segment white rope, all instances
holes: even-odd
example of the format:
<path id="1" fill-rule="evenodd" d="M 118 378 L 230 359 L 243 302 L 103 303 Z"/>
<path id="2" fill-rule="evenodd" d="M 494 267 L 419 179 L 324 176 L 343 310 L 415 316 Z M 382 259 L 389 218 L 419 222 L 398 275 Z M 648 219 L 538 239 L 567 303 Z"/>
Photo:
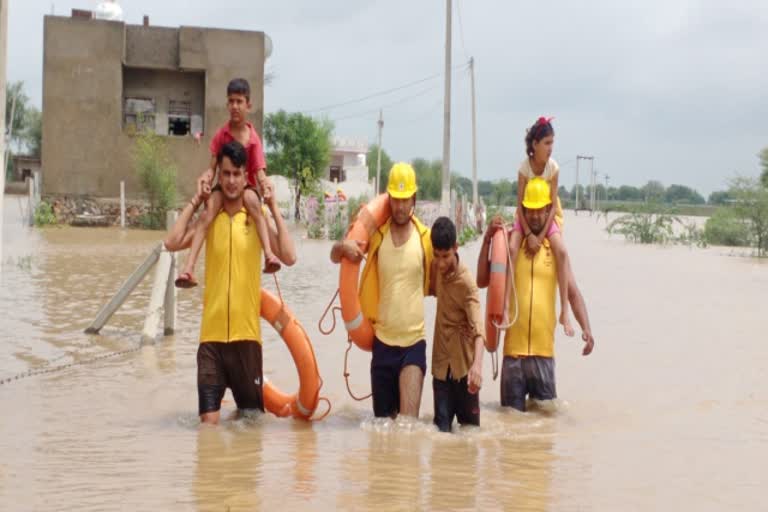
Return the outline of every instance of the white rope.
<path id="1" fill-rule="evenodd" d="M 511 271 L 513 263 L 509 241 L 505 236 L 505 241 L 507 256 L 507 272 L 506 277 L 510 280 L 512 291 L 512 296 L 514 297 L 515 311 L 514 318 L 506 324 L 499 324 L 492 320 L 491 323 L 497 328 L 496 337 L 496 348 L 491 354 L 493 373 L 493 380 L 495 381 L 499 375 L 498 360 L 498 351 L 501 339 L 501 331 L 506 331 L 517 322 L 519 315 L 519 306 L 515 283 L 515 277 Z M 508 312 L 508 296 L 506 293 L 506 284 L 505 289 L 503 307 L 504 312 Z M 503 225 L 502 229 L 507 233 L 507 225 Z"/>

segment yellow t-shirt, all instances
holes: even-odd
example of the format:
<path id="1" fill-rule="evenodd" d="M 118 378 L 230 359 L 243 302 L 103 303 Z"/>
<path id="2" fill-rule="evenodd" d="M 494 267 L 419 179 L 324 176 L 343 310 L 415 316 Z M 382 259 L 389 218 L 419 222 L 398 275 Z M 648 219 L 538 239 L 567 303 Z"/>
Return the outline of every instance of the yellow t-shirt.
<path id="1" fill-rule="evenodd" d="M 547 357 L 554 357 L 556 318 L 555 308 L 557 287 L 557 273 L 556 260 L 553 254 L 548 240 L 545 240 L 542 247 L 532 259 L 521 249 L 518 253 L 515 269 L 515 283 L 519 312 L 517 320 L 506 332 L 504 347 L 504 355 L 514 357 L 534 356 Z M 509 300 L 509 313 L 510 319 L 514 317 L 515 300 Z"/>
<path id="2" fill-rule="evenodd" d="M 400 247 L 395 247 L 392 240 L 391 232 L 387 232 L 383 239 L 378 255 L 379 304 L 375 331 L 377 338 L 388 345 L 405 347 L 410 346 L 425 338 L 423 293 L 424 273 L 424 259 L 418 231 L 413 227 L 409 240 Z"/>
<path id="3" fill-rule="evenodd" d="M 261 341 L 260 330 L 260 287 L 262 248 L 255 224 L 244 208 L 231 217 L 223 210 L 218 214 L 212 223 L 206 236 L 205 286 L 200 337 L 201 342 Z"/>

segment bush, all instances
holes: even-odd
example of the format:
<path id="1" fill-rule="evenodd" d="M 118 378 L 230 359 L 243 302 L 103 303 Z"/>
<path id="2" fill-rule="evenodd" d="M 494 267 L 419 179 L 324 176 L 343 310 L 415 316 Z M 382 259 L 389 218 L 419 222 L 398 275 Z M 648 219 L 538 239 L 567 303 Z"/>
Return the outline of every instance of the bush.
<path id="1" fill-rule="evenodd" d="M 663 244 L 674 240 L 673 225 L 681 222 L 679 218 L 657 206 L 643 206 L 630 213 L 621 216 L 610 223 L 607 227 L 607 231 L 611 234 L 617 233 L 636 243 L 649 244 L 657 243 Z"/>
<path id="2" fill-rule="evenodd" d="M 139 180 L 147 196 L 149 203 L 149 212 L 139 220 L 144 227 L 151 229 L 166 229 L 166 212 L 175 207 L 176 193 L 176 170 L 170 158 L 165 139 L 154 133 L 146 131 L 136 137 L 134 149 L 134 159 Z"/>
<path id="3" fill-rule="evenodd" d="M 734 209 L 729 207 L 722 207 L 717 210 L 706 222 L 704 230 L 704 240 L 710 245 L 733 246 L 746 246 L 750 245 L 749 234 L 749 229 L 746 223 L 740 219 Z"/>
<path id="4" fill-rule="evenodd" d="M 34 214 L 34 224 L 38 227 L 55 224 L 57 223 L 57 219 L 53 211 L 52 207 L 49 203 L 45 201 L 41 201 L 35 209 Z"/>
<path id="5" fill-rule="evenodd" d="M 461 246 L 465 245 L 468 242 L 476 239 L 478 235 L 476 231 L 470 226 L 466 226 L 459 235 L 458 241 L 458 245 Z"/>
<path id="6" fill-rule="evenodd" d="M 329 223 L 327 228 L 328 238 L 330 240 L 338 241 L 343 239 L 346 232 L 346 226 L 345 217 L 342 212 L 343 208 L 340 204 L 334 204 L 331 210 L 332 219 Z"/>
<path id="7" fill-rule="evenodd" d="M 305 220 L 307 223 L 307 236 L 312 239 L 320 239 L 324 238 L 325 232 L 325 204 L 323 196 L 312 195 L 307 200 L 306 205 Z"/>

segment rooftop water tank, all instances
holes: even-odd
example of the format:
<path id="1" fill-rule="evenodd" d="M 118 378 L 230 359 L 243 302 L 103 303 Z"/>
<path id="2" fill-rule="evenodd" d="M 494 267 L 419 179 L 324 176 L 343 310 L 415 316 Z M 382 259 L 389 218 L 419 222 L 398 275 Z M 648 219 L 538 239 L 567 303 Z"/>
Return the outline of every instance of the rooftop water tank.
<path id="1" fill-rule="evenodd" d="M 104 0 L 98 4 L 94 12 L 94 18 L 97 19 L 115 21 L 123 21 L 123 10 L 117 2 L 116 0 Z"/>

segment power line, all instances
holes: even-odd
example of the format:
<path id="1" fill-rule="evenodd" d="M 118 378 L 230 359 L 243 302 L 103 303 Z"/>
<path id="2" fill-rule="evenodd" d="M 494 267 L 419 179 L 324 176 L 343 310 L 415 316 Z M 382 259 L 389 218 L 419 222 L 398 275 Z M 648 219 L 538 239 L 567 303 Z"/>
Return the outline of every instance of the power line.
<path id="1" fill-rule="evenodd" d="M 438 73 L 399 86 L 384 90 L 351 100 L 312 109 L 307 109 L 303 111 L 306 114 L 334 109 L 339 107 L 361 102 L 372 98 L 385 95 L 435 79 L 443 76 L 443 73 Z M 468 64 L 462 64 L 453 68 L 453 72 L 465 69 Z"/>
<path id="2" fill-rule="evenodd" d="M 332 118 L 333 121 L 337 121 L 359 117 L 363 117 L 374 113 L 378 113 L 381 108 L 386 108 L 394 106 L 424 95 L 430 92 L 434 91 L 440 87 L 439 84 L 437 84 L 412 95 L 402 98 L 398 100 L 381 106 L 377 108 L 340 117 Z"/>

